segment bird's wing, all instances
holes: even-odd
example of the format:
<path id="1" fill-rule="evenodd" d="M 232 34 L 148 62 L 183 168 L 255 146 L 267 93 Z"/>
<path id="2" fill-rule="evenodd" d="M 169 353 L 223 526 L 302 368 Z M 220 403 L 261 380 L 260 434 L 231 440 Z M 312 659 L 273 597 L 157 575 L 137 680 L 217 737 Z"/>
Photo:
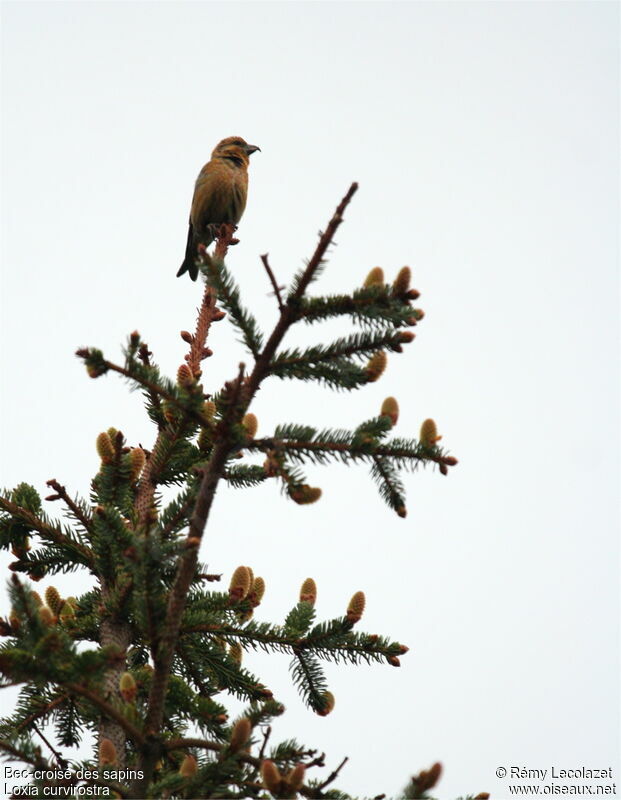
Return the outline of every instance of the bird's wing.
<path id="1" fill-rule="evenodd" d="M 206 226 L 213 223 L 217 224 L 223 221 L 222 216 L 222 208 L 225 203 L 225 196 L 228 185 L 221 166 L 218 162 L 210 161 L 202 169 L 196 181 L 190 218 L 198 235 L 203 232 Z"/>

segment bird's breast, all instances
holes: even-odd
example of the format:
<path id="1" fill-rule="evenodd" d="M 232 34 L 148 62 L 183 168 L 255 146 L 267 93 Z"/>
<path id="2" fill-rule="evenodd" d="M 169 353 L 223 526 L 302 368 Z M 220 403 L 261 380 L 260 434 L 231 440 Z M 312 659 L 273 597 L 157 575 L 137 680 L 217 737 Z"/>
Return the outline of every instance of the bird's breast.
<path id="1" fill-rule="evenodd" d="M 196 183 L 192 213 L 194 226 L 202 229 L 211 224 L 221 224 L 227 222 L 238 223 L 245 209 L 247 194 L 248 177 L 245 168 L 236 166 L 232 163 L 212 162 L 203 169 Z"/>

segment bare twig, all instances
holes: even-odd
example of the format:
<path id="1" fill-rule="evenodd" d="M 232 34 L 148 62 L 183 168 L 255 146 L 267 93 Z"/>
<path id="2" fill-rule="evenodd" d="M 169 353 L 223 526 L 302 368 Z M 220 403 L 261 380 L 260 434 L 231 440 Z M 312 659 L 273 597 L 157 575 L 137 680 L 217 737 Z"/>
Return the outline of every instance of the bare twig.
<path id="1" fill-rule="evenodd" d="M 325 766 L 325 753 L 323 752 L 318 756 L 313 757 L 311 761 L 306 764 L 306 768 L 308 769 L 316 766 L 323 767 Z M 315 751 L 309 751 L 309 752 L 313 756 Z"/>
<path id="2" fill-rule="evenodd" d="M 263 733 L 263 741 L 257 758 L 261 761 L 264 757 L 264 755 L 267 744 L 272 732 L 271 726 L 268 726 L 266 730 Z"/>
<path id="3" fill-rule="evenodd" d="M 341 770 L 347 762 L 349 757 L 345 757 L 336 769 L 328 776 L 326 780 L 321 783 L 317 788 L 322 790 L 335 780 L 338 776 Z"/>
<path id="4" fill-rule="evenodd" d="M 297 289 L 293 296 L 295 299 L 299 299 L 305 292 L 317 269 L 320 265 L 327 250 L 332 241 L 337 229 L 343 221 L 343 214 L 358 188 L 358 182 L 353 182 L 348 191 L 337 208 L 325 231 L 321 234 L 319 243 L 304 272 Z"/>
<path id="5" fill-rule="evenodd" d="M 281 287 L 279 287 L 273 272 L 269 264 L 268 255 L 267 253 L 260 256 L 262 262 L 267 273 L 273 288 L 276 297 L 278 302 L 279 309 L 282 313 L 283 307 L 283 303 L 280 291 Z"/>

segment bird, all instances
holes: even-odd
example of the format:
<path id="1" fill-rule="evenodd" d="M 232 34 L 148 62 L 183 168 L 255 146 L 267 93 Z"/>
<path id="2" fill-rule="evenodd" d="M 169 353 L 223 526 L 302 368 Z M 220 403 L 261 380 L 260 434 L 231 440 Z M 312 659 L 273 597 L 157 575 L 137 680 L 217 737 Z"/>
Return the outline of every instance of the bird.
<path id="1" fill-rule="evenodd" d="M 184 260 L 177 273 L 177 278 L 187 272 L 192 280 L 196 280 L 198 273 L 196 262 L 199 245 L 209 246 L 216 236 L 218 227 L 225 223 L 237 226 L 245 209 L 247 197 L 249 156 L 253 153 L 260 150 L 259 146 L 249 144 L 240 136 L 231 136 L 220 141 L 212 152 L 210 161 L 203 166 L 196 180 L 190 214 L 187 242 Z"/>

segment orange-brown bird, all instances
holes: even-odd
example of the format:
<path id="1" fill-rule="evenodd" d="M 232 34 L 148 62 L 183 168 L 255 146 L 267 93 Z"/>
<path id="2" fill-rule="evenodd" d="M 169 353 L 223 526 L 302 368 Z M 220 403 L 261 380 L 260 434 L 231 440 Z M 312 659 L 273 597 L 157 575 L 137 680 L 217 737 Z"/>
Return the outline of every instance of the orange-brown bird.
<path id="1" fill-rule="evenodd" d="M 185 258 L 176 276 L 188 272 L 192 280 L 197 280 L 198 269 L 195 263 L 198 253 L 199 243 L 208 246 L 214 240 L 218 227 L 224 223 L 237 225 L 245 209 L 247 197 L 249 156 L 261 148 L 248 144 L 243 138 L 234 136 L 223 139 L 213 150 L 210 161 L 202 168 L 196 181 L 190 214 L 188 235 Z"/>

